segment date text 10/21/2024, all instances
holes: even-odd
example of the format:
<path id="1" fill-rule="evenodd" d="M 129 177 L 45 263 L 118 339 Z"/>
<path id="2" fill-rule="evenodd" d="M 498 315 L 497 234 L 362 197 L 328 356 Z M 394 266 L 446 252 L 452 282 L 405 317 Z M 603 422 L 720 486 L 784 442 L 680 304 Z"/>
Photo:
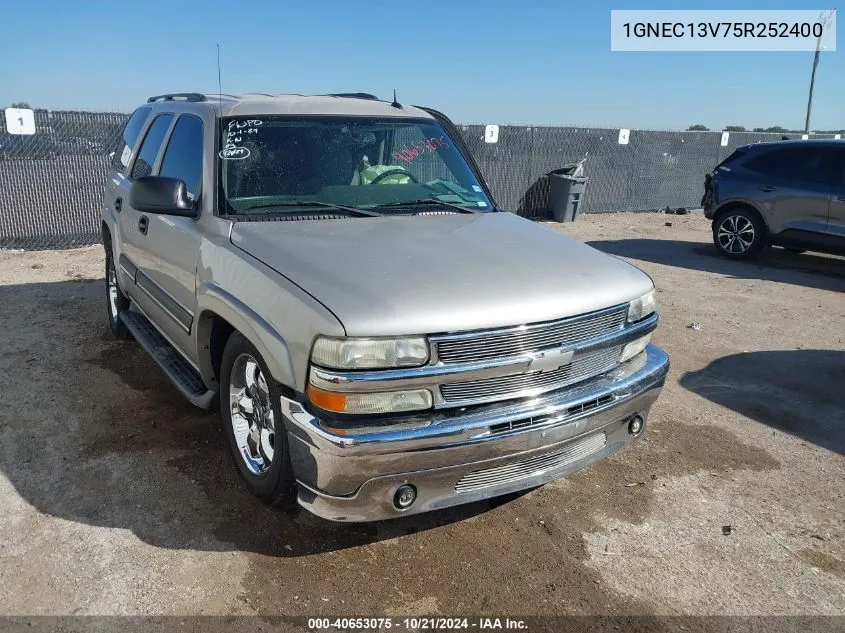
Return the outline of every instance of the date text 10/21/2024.
<path id="1" fill-rule="evenodd" d="M 354 631 L 361 630 L 392 630 L 390 629 L 417 631 L 426 630 L 454 631 L 467 630 L 511 630 L 528 631 L 528 623 L 521 619 L 485 617 L 478 618 L 424 617 L 410 617 L 400 618 L 381 617 L 377 618 L 307 618 L 307 630 L 316 632 L 326 630 Z"/>

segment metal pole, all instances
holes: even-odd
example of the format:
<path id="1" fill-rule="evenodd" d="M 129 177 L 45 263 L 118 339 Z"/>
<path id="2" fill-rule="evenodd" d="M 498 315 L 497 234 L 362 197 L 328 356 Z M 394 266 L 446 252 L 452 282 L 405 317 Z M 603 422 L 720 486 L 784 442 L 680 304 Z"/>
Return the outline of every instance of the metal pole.
<path id="1" fill-rule="evenodd" d="M 809 134 L 813 94 L 817 67 L 819 62 L 820 51 L 817 49 L 815 52 L 811 76 L 807 108 L 804 131 L 805 134 Z"/>
<path id="2" fill-rule="evenodd" d="M 822 31 L 817 40 L 816 50 L 815 51 L 810 83 L 807 108 L 804 131 L 805 135 L 810 133 L 810 124 L 813 95 L 816 73 L 822 47 L 822 36 L 824 32 L 832 23 L 835 10 L 825 10 L 820 14 L 818 22 L 822 25 Z"/>

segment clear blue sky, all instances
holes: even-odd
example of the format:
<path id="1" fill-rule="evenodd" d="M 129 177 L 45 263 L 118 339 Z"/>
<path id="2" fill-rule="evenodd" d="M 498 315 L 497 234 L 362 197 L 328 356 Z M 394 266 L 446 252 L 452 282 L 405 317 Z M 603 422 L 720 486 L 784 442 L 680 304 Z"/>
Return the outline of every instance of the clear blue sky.
<path id="1" fill-rule="evenodd" d="M 813 53 L 610 53 L 610 9 L 678 8 L 678 2 L 543 2 L 527 0 L 429 0 L 425 2 L 353 0 L 182 3 L 177 1 L 101 2 L 22 2 L 3 11 L 3 34 L 0 38 L 0 105 L 24 100 L 36 107 L 129 111 L 149 95 L 171 91 L 217 91 L 216 42 L 221 44 L 223 92 L 317 92 L 368 91 L 387 98 L 396 87 L 400 101 L 435 106 L 459 122 L 603 125 L 676 130 L 698 122 L 717 129 L 726 125 L 802 127 Z M 812 128 L 845 128 L 845 51 L 823 53 L 818 72 Z M 713 0 L 691 8 L 807 9 L 805 2 L 772 0 L 736 3 Z"/>

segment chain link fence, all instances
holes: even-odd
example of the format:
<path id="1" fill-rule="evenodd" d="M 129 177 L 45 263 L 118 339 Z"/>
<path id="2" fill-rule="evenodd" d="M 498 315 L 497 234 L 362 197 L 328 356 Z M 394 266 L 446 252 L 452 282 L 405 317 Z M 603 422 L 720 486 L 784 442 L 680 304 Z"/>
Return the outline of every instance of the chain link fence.
<path id="1" fill-rule="evenodd" d="M 751 133 L 730 133 L 728 146 L 722 146 L 720 132 L 631 131 L 628 144 L 619 144 L 619 129 L 563 127 L 500 126 L 497 143 L 485 143 L 485 125 L 458 126 L 500 206 L 525 217 L 548 219 L 548 172 L 586 156 L 585 174 L 590 180 L 580 208 L 581 214 L 697 207 L 703 191 L 703 175 L 740 145 L 782 138 L 779 134 Z M 100 242 L 100 211 L 104 183 L 108 173 L 109 159 L 128 114 L 35 110 L 36 135 L 12 135 L 0 130 L 0 248 L 29 249 L 68 248 Z"/>
<path id="2" fill-rule="evenodd" d="M 704 175 L 740 146 L 759 142 L 780 140 L 784 136 L 799 140 L 802 135 L 743 132 L 730 132 L 727 145 L 721 146 L 722 132 L 712 132 L 631 130 L 627 144 L 619 144 L 620 129 L 601 128 L 506 126 L 499 129 L 498 143 L 485 143 L 485 126 L 465 125 L 460 128 L 499 205 L 526 217 L 548 219 L 548 172 L 586 157 L 585 168 L 588 185 L 579 209 L 579 213 L 597 213 L 698 208 L 703 192 Z M 833 135 L 814 135 L 814 138 L 833 138 Z"/>

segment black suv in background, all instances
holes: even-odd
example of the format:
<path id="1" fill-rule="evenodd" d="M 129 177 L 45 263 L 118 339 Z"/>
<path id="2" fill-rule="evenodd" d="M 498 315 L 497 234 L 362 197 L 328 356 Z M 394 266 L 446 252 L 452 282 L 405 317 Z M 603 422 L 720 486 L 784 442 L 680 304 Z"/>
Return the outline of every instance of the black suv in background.
<path id="1" fill-rule="evenodd" d="M 705 192 L 702 202 L 705 216 L 712 221 L 714 243 L 721 254 L 733 259 L 748 258 L 758 253 L 767 245 L 779 245 L 795 251 L 812 250 L 845 255 L 845 140 L 803 140 L 762 143 L 740 147 L 705 177 Z"/>

